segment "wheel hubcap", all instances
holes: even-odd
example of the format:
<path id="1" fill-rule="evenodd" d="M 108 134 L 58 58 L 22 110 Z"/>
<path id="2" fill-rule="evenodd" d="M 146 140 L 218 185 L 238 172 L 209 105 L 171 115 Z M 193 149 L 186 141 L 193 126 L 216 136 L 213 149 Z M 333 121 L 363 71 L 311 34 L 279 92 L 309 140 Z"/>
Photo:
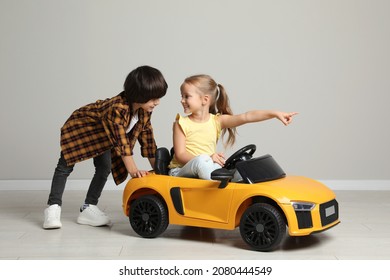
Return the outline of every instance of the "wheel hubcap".
<path id="1" fill-rule="evenodd" d="M 265 229 L 264 225 L 263 224 L 260 224 L 256 225 L 256 230 L 258 233 L 262 233 Z"/>
<path id="2" fill-rule="evenodd" d="M 148 213 L 143 213 L 142 215 L 142 219 L 145 223 L 146 222 L 148 221 L 150 217 Z"/>

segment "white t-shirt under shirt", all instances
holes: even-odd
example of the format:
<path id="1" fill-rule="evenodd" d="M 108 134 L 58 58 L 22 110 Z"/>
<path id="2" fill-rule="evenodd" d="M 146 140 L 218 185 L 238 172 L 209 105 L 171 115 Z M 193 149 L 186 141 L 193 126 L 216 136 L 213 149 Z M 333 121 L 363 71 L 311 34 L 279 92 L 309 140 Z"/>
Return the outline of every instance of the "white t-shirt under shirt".
<path id="1" fill-rule="evenodd" d="M 139 119 L 138 114 L 134 114 L 130 122 L 129 126 L 126 131 L 126 133 L 129 133 L 131 130 L 135 125 L 138 121 Z"/>

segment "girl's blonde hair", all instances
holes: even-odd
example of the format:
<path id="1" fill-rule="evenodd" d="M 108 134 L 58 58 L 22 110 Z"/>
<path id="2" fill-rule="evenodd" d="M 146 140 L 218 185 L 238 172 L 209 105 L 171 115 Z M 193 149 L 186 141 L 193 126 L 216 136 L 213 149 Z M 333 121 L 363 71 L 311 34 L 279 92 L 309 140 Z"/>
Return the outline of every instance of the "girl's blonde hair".
<path id="1" fill-rule="evenodd" d="M 216 83 L 212 77 L 208 75 L 201 74 L 199 75 L 195 75 L 188 77 L 184 80 L 183 84 L 191 84 L 195 86 L 202 94 L 211 96 L 212 100 L 211 100 L 209 109 L 209 113 L 216 114 L 223 114 L 234 115 L 230 107 L 229 100 L 228 96 L 224 87 L 220 84 Z M 234 144 L 236 136 L 236 128 L 234 127 L 232 128 L 224 128 L 222 131 L 222 138 L 228 131 L 228 138 L 226 142 L 225 141 L 225 146 L 231 146 Z"/>

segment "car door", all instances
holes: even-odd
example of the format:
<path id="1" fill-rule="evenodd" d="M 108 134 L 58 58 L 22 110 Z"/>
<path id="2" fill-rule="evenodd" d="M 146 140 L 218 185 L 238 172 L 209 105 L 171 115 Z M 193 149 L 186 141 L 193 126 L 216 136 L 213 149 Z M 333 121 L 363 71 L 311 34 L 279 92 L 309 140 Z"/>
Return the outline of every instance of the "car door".
<path id="1" fill-rule="evenodd" d="M 231 201 L 232 203 L 233 190 L 229 186 L 223 189 L 218 188 L 220 182 L 216 181 L 199 179 L 177 177 L 173 177 L 169 184 L 171 188 L 178 192 L 178 196 L 182 207 L 182 215 L 192 218 L 224 223 L 228 223 Z"/>

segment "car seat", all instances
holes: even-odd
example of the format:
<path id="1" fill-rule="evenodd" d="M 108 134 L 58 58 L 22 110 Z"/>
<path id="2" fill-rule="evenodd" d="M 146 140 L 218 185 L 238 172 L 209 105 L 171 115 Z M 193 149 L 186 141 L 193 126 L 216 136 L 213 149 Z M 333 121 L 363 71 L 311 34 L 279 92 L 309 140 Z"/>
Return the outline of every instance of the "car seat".
<path id="1" fill-rule="evenodd" d="M 173 156 L 173 148 L 172 148 L 170 153 L 167 148 L 163 147 L 156 149 L 155 159 L 155 163 L 154 170 L 156 174 L 163 175 L 168 175 L 169 169 L 169 164 Z"/>

